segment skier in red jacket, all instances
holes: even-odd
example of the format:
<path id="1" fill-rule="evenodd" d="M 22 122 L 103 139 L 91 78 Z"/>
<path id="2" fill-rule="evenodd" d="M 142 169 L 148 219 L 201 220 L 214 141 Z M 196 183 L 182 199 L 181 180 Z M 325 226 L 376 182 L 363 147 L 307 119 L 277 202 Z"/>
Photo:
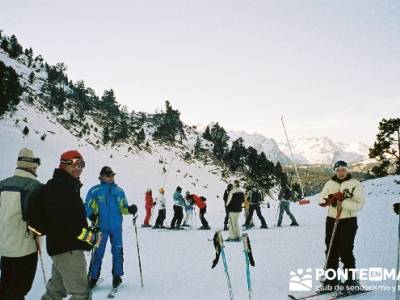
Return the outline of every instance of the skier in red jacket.
<path id="1" fill-rule="evenodd" d="M 151 227 L 150 222 L 149 224 L 150 220 L 152 211 L 152 207 L 154 206 L 154 201 L 152 195 L 152 190 L 149 188 L 148 188 L 145 194 L 145 203 L 146 215 L 144 221 L 144 225 L 143 223 L 142 227 Z"/>
<path id="2" fill-rule="evenodd" d="M 207 205 L 206 202 L 206 198 L 204 197 L 193 194 L 189 194 L 191 193 L 188 191 L 186 193 L 186 199 L 189 201 L 193 201 L 198 208 L 199 208 L 200 212 L 199 214 L 202 225 L 199 229 L 204 230 L 208 230 L 211 228 L 210 227 L 207 221 L 204 216 L 206 212 Z"/>

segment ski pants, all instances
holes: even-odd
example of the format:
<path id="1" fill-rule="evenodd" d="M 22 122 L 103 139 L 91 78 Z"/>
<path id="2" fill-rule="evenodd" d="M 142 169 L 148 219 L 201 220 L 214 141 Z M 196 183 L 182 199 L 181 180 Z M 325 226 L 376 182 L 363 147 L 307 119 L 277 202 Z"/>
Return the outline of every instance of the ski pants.
<path id="1" fill-rule="evenodd" d="M 188 225 L 189 220 L 193 215 L 193 209 L 189 209 L 191 210 L 185 210 L 185 216 L 183 222 L 184 225 Z M 191 225 L 193 225 L 192 223 Z"/>
<path id="2" fill-rule="evenodd" d="M 71 251 L 56 255 L 51 257 L 53 262 L 52 267 L 52 275 L 46 286 L 46 293 L 42 296 L 41 300 L 61 300 L 71 294 L 70 300 L 90 300 L 91 298 L 87 280 L 86 265 L 86 259 L 85 261 L 84 251 L 80 250 Z"/>
<path id="3" fill-rule="evenodd" d="M 175 228 L 175 226 L 180 227 L 183 217 L 183 207 L 176 205 L 173 206 L 174 213 L 173 220 L 172 218 L 171 224 L 171 228 Z"/>
<path id="4" fill-rule="evenodd" d="M 297 222 L 294 216 L 290 211 L 290 202 L 287 200 L 282 200 L 280 203 L 279 208 L 279 212 L 278 225 L 281 225 L 283 217 L 284 211 L 288 215 L 291 220 L 292 223 L 297 223 Z"/>
<path id="5" fill-rule="evenodd" d="M 23 300 L 30 290 L 35 276 L 37 264 L 38 257 L 37 252 L 21 257 L 1 257 L 0 270 L 1 268 L 0 295 L 0 300 Z"/>
<path id="6" fill-rule="evenodd" d="M 266 225 L 266 222 L 263 216 L 262 215 L 260 205 L 250 205 L 249 212 L 246 218 L 245 225 L 250 225 L 250 223 L 252 219 L 254 211 L 256 211 L 256 213 L 262 225 Z"/>
<path id="7" fill-rule="evenodd" d="M 225 214 L 224 225 L 228 225 L 229 219 L 229 212 L 227 207 L 226 206 L 226 201 L 224 204 L 225 210 Z"/>
<path id="8" fill-rule="evenodd" d="M 166 209 L 159 209 L 158 211 L 158 215 L 156 220 L 156 224 L 155 225 L 163 226 L 163 223 L 166 217 Z"/>
<path id="9" fill-rule="evenodd" d="M 203 227 L 209 227 L 209 225 L 207 221 L 204 216 L 206 213 L 206 207 L 205 207 L 201 209 L 200 208 L 200 213 L 199 213 L 201 224 L 202 222 Z"/>
<path id="10" fill-rule="evenodd" d="M 122 233 L 122 229 L 120 228 L 113 231 L 101 231 L 101 239 L 99 247 L 94 249 L 93 259 L 90 264 L 89 271 L 89 275 L 91 279 L 98 279 L 100 275 L 101 268 L 104 255 L 108 238 L 110 238 L 111 245 L 112 261 L 112 276 L 123 276 L 123 252 Z"/>
<path id="11" fill-rule="evenodd" d="M 149 225 L 150 219 L 151 217 L 152 207 L 145 207 L 146 211 L 146 215 L 144 221 L 144 225 Z"/>
<path id="12" fill-rule="evenodd" d="M 229 224 L 230 222 L 229 231 L 229 239 L 236 239 L 240 238 L 241 234 L 239 224 L 238 225 L 239 220 L 240 212 L 230 212 L 229 215 Z"/>
<path id="13" fill-rule="evenodd" d="M 343 264 L 343 267 L 345 270 L 355 268 L 355 263 L 356 261 L 353 253 L 355 236 L 358 228 L 357 221 L 356 217 L 340 219 L 339 221 L 332 245 L 329 257 L 327 263 L 327 270 L 332 270 L 337 271 L 339 264 L 339 258 Z M 335 219 L 327 216 L 326 223 L 326 235 L 325 239 L 326 249 L 325 254 L 327 255 L 330 242 L 334 226 Z"/>

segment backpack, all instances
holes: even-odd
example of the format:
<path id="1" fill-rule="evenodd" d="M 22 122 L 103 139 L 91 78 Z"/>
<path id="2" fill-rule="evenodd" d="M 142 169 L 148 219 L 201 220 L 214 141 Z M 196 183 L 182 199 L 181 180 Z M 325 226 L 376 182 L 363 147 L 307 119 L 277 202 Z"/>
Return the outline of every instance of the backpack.
<path id="1" fill-rule="evenodd" d="M 45 199 L 46 199 L 45 195 L 46 185 L 42 185 L 35 190 L 28 199 L 27 204 L 27 221 L 28 229 L 38 235 L 46 235 L 47 231 L 46 221 L 47 217 L 45 211 Z"/>
<path id="2" fill-rule="evenodd" d="M 262 200 L 261 198 L 262 198 L 261 194 L 259 190 L 253 190 L 251 194 L 251 203 L 255 204 L 259 204 Z"/>

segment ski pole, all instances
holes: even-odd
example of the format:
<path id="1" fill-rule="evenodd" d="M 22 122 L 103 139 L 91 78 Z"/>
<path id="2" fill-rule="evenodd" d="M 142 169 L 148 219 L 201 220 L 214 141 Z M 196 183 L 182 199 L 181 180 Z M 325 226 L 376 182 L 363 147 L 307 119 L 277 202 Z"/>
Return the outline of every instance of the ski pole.
<path id="1" fill-rule="evenodd" d="M 399 216 L 398 232 L 399 238 L 398 236 L 398 241 L 397 258 L 397 262 L 396 281 L 396 298 L 394 299 L 398 300 L 400 299 L 399 290 L 399 282 L 398 277 L 397 279 L 400 269 L 400 214 Z"/>
<path id="2" fill-rule="evenodd" d="M 35 241 L 37 248 L 38 253 L 41 265 L 42 272 L 43 276 L 43 278 L 45 286 L 46 286 L 47 282 L 47 277 L 45 271 L 44 264 L 41 252 L 40 244 L 38 239 L 40 238 L 37 236 L 35 236 Z"/>
<path id="3" fill-rule="evenodd" d="M 140 254 L 139 246 L 138 235 L 136 222 L 137 216 L 136 214 L 133 218 L 133 223 L 135 231 L 136 237 L 136 242 L 138 257 L 139 270 L 140 272 L 141 283 L 142 289 L 144 286 L 143 281 L 143 277 L 142 270 Z"/>
<path id="4" fill-rule="evenodd" d="M 337 209 L 337 213 L 334 225 L 334 228 L 333 228 L 331 237 L 327 253 L 324 267 L 324 271 L 326 271 L 328 263 L 330 256 L 333 243 L 333 241 L 335 237 L 342 210 L 341 204 Z"/>
<path id="5" fill-rule="evenodd" d="M 245 260 L 246 266 L 246 271 L 247 285 L 249 297 L 249 300 L 253 299 L 252 298 L 252 288 L 251 281 L 250 268 L 249 249 L 248 242 L 247 238 L 249 236 L 246 234 L 242 234 L 243 243 L 244 247 Z"/>
<path id="6" fill-rule="evenodd" d="M 223 260 L 224 270 L 226 277 L 229 292 L 230 300 L 233 300 L 233 292 L 230 277 L 227 262 L 225 254 L 223 241 L 221 233 L 220 234 L 219 232 L 218 237 L 221 247 L 221 255 Z"/>

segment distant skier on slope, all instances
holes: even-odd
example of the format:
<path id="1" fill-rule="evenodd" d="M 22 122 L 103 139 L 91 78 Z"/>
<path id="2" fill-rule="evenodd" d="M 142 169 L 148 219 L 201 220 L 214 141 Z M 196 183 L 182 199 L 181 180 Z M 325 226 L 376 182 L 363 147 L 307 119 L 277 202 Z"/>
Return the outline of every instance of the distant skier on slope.
<path id="1" fill-rule="evenodd" d="M 193 224 L 189 225 L 189 220 L 193 218 L 194 211 L 194 202 L 192 199 L 185 197 L 185 208 L 184 206 L 185 211 L 185 215 L 182 226 L 185 227 L 193 226 Z"/>
<path id="2" fill-rule="evenodd" d="M 163 224 L 164 221 L 166 217 L 166 205 L 165 190 L 162 186 L 159 190 L 159 195 L 157 199 L 156 200 L 156 204 L 158 208 L 158 215 L 154 227 L 153 225 L 153 229 L 164 228 L 165 228 Z"/>
<path id="3" fill-rule="evenodd" d="M 261 223 L 261 227 L 259 228 L 265 229 L 269 228 L 268 227 L 264 218 L 262 215 L 261 210 L 261 204 L 263 201 L 263 196 L 261 191 L 254 186 L 253 186 L 249 192 L 248 195 L 250 201 L 249 212 L 245 222 L 245 228 L 248 229 L 252 227 L 250 222 L 251 222 L 253 215 L 254 211 L 256 211 L 256 213 Z"/>
<path id="4" fill-rule="evenodd" d="M 226 191 L 225 189 L 223 197 L 225 212 L 224 227 L 224 231 L 228 230 L 229 214 L 229 212 L 226 206 L 226 203 L 228 199 L 229 193 L 232 190 L 233 186 L 230 182 L 227 186 Z"/>
<path id="5" fill-rule="evenodd" d="M 151 215 L 152 213 L 152 209 L 155 204 L 155 203 L 152 196 L 152 190 L 149 188 L 148 188 L 145 194 L 145 205 L 146 215 L 142 227 L 151 227 L 150 222 Z"/>
<path id="6" fill-rule="evenodd" d="M 183 207 L 185 206 L 185 202 L 183 197 L 181 193 L 182 193 L 182 188 L 178 186 L 175 191 L 173 195 L 173 200 L 174 204 L 173 206 L 174 214 L 173 218 L 171 222 L 171 229 L 181 229 L 181 224 L 183 217 Z"/>
<path id="7" fill-rule="evenodd" d="M 328 215 L 326 219 L 326 234 L 325 238 L 326 248 L 326 270 L 336 274 L 339 264 L 339 259 L 342 261 L 344 269 L 348 271 L 349 277 L 344 283 L 345 290 L 356 290 L 360 288 L 359 282 L 355 277 L 354 271 L 350 271 L 356 267 L 355 258 L 353 252 L 355 238 L 357 230 L 357 211 L 363 207 L 364 203 L 364 198 L 362 186 L 360 182 L 352 177 L 349 172 L 347 163 L 343 161 L 337 161 L 334 165 L 335 175 L 325 185 L 320 195 L 320 200 L 319 205 L 323 207 L 328 207 Z M 326 279 L 322 284 L 321 291 L 333 291 L 340 283 L 337 277 L 331 280 Z M 338 221 L 335 233 L 334 231 L 335 224 L 336 219 Z M 331 247 L 330 247 L 331 238 L 334 233 L 334 236 Z"/>
<path id="8" fill-rule="evenodd" d="M 122 227 L 123 215 L 132 214 L 136 214 L 138 208 L 134 204 L 129 206 L 124 193 L 123 189 L 118 186 L 115 182 L 115 174 L 110 167 L 105 166 L 101 169 L 99 178 L 100 184 L 92 187 L 89 191 L 86 197 L 85 204 L 86 212 L 89 219 L 98 226 L 101 233 L 101 238 L 99 247 L 94 249 L 93 259 L 90 263 L 89 272 L 89 286 L 91 290 L 96 285 L 99 278 L 102 263 L 108 238 L 110 238 L 113 261 L 112 271 L 113 279 L 112 284 L 114 288 L 120 285 L 122 281 L 121 276 L 124 274 L 123 269 L 123 252 Z"/>
<path id="9" fill-rule="evenodd" d="M 227 206 L 229 213 L 229 235 L 226 241 L 240 241 L 241 234 L 240 229 L 238 222 L 239 217 L 242 210 L 242 206 L 244 199 L 244 190 L 240 186 L 240 182 L 237 180 L 235 180 L 232 189 L 229 194 L 226 206 Z"/>
<path id="10" fill-rule="evenodd" d="M 293 194 L 289 187 L 286 185 L 281 185 L 281 189 L 278 195 L 279 202 L 280 200 L 279 207 L 279 216 L 278 220 L 277 225 L 279 228 L 281 226 L 284 212 L 288 215 L 291 220 L 291 222 L 290 226 L 299 226 L 294 216 L 290 211 L 290 199 L 292 198 Z"/>
<path id="11" fill-rule="evenodd" d="M 204 215 L 205 215 L 207 206 L 205 197 L 201 197 L 195 194 L 190 194 L 189 190 L 187 193 L 186 191 L 186 199 L 189 201 L 193 201 L 200 211 L 199 215 L 202 225 L 199 229 L 205 230 L 209 230 L 211 228 L 210 227 Z"/>

